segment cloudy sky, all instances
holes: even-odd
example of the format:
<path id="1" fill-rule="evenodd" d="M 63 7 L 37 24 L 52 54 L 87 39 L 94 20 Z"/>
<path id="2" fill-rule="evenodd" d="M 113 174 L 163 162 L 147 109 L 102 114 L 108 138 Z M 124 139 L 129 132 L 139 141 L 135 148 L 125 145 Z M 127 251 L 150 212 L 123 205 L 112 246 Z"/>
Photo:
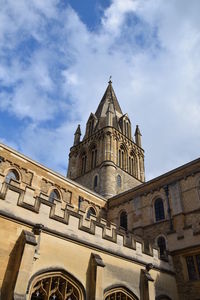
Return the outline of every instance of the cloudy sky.
<path id="1" fill-rule="evenodd" d="M 66 174 L 69 149 L 73 142 L 73 134 L 79 122 L 83 131 L 90 112 L 94 112 L 107 86 L 108 78 L 112 75 L 113 86 L 124 113 L 128 112 L 133 128 L 138 123 L 143 136 L 142 141 L 145 152 L 146 178 L 150 179 L 199 157 L 200 139 L 200 0 L 88 0 L 0 0 L 0 141 L 10 146 L 62 174 Z"/>

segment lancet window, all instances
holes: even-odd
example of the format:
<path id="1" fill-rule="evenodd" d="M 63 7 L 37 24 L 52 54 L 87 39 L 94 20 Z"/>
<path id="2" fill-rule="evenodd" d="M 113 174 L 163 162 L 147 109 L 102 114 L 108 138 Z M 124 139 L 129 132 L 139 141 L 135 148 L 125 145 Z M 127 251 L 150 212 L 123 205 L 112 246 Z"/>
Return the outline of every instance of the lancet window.
<path id="1" fill-rule="evenodd" d="M 10 183 L 11 180 L 19 181 L 19 175 L 17 171 L 13 169 L 9 171 L 6 177 L 5 181 L 8 183 Z"/>
<path id="2" fill-rule="evenodd" d="M 54 189 L 50 194 L 49 199 L 49 201 L 53 203 L 55 199 L 56 200 L 60 200 L 60 195 L 58 191 L 59 190 Z"/>
<path id="3" fill-rule="evenodd" d="M 83 298 L 81 291 L 77 285 L 71 280 L 61 275 L 51 275 L 53 276 L 48 276 L 41 279 L 40 279 L 34 283 L 31 291 L 30 300 L 82 300 Z"/>
<path id="4" fill-rule="evenodd" d="M 156 199 L 154 205 L 155 213 L 155 217 L 156 221 L 159 221 L 165 219 L 165 215 L 163 201 L 161 198 L 157 198 L 159 199 Z"/>
<path id="5" fill-rule="evenodd" d="M 81 157 L 81 174 L 84 174 L 86 172 L 87 160 L 87 156 L 85 152 L 84 152 Z"/>
<path id="6" fill-rule="evenodd" d="M 128 224 L 127 220 L 128 222 L 127 218 L 128 220 L 127 213 L 124 211 L 122 211 L 120 215 L 120 227 L 125 228 L 123 229 L 127 230 L 127 224 L 128 226 L 127 222 Z"/>
<path id="7" fill-rule="evenodd" d="M 120 168 L 125 169 L 126 165 L 126 154 L 125 149 L 123 145 L 121 145 L 119 150 L 118 153 L 118 164 Z"/>
<path id="8" fill-rule="evenodd" d="M 91 168 L 95 168 L 97 164 L 97 149 L 95 145 L 94 145 L 91 150 Z"/>
<path id="9" fill-rule="evenodd" d="M 117 289 L 110 292 L 106 293 L 106 295 L 104 299 L 107 300 L 136 300 L 136 297 L 133 296 L 132 293 L 130 293 L 127 291 L 121 288 L 117 288 Z"/>
<path id="10" fill-rule="evenodd" d="M 157 242 L 157 244 L 160 250 L 160 254 L 161 258 L 166 256 L 166 242 L 164 237 L 163 236 L 159 236 L 161 237 L 158 237 Z"/>
<path id="11" fill-rule="evenodd" d="M 95 175 L 94 180 L 94 190 L 98 185 L 98 177 L 99 176 Z"/>
<path id="12" fill-rule="evenodd" d="M 136 176 L 136 158 L 132 150 L 129 157 L 129 166 L 128 170 L 129 168 L 129 173 L 132 175 Z"/>
<path id="13" fill-rule="evenodd" d="M 92 215 L 96 216 L 96 213 L 94 208 L 92 207 L 90 207 L 87 212 L 87 218 L 89 219 L 91 216 Z"/>

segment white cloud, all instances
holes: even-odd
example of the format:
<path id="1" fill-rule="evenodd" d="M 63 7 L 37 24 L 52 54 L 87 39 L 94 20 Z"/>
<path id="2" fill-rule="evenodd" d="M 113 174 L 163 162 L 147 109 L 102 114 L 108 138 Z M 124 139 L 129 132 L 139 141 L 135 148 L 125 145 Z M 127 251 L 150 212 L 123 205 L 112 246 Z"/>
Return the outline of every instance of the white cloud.
<path id="1" fill-rule="evenodd" d="M 18 2 L 7 1 L 0 13 L 0 43 L 1 47 L 0 78 L 2 85 L 14 87 L 11 95 L 6 89 L 2 91 L 0 99 L 0 109 L 11 112 L 19 118 L 29 118 L 31 122 L 28 127 L 22 134 L 21 149 L 26 153 L 54 168 L 61 170 L 66 162 L 66 155 L 65 146 L 69 149 L 73 141 L 73 135 L 76 121 L 82 124 L 82 131 L 90 112 L 94 112 L 104 92 L 109 75 L 113 75 L 113 85 L 124 113 L 128 112 L 134 126 L 140 123 L 143 136 L 143 145 L 146 151 L 146 165 L 147 179 L 195 158 L 199 155 L 200 141 L 200 120 L 199 116 L 200 110 L 200 62 L 199 58 L 200 48 L 200 22 L 198 14 L 200 10 L 200 2 L 193 0 L 192 4 L 185 0 L 169 1 L 147 0 L 113 0 L 108 8 L 104 11 L 101 23 L 96 31 L 90 31 L 80 19 L 75 11 L 69 7 L 60 11 L 57 6 L 57 1 L 21 1 L 19 6 Z M 28 37 L 33 37 L 36 43 L 31 53 L 27 53 L 23 59 L 12 52 Z M 55 118 L 62 113 L 66 114 L 67 121 L 44 129 L 40 122 Z M 11 59 L 7 60 L 6 51 L 12 51 Z M 59 153 L 59 159 L 53 157 L 55 152 Z M 38 148 L 38 143 L 43 146 Z"/>

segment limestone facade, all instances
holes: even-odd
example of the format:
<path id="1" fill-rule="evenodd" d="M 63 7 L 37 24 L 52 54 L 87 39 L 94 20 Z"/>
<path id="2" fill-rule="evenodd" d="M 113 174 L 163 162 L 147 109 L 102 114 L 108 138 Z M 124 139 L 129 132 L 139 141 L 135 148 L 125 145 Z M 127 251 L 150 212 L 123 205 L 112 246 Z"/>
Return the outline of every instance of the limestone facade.
<path id="1" fill-rule="evenodd" d="M 159 258 L 158 248 L 146 247 L 140 238 L 117 228 L 116 224 L 107 222 L 102 216 L 106 217 L 106 199 L 99 195 L 29 159 L 4 145 L 0 144 L 0 154 L 1 158 L 0 169 L 0 237 L 3 242 L 0 246 L 0 283 L 1 299 L 5 300 L 16 299 L 27 299 L 31 300 L 40 299 L 91 299 L 113 299 L 117 297 L 123 299 L 162 299 L 178 299 L 173 263 L 170 256 L 167 262 Z M 96 213 L 88 215 L 88 211 L 92 207 Z M 53 191 L 55 198 L 51 197 Z"/>
<path id="2" fill-rule="evenodd" d="M 0 300 L 7 300 L 147 300 L 200 300 L 200 158 L 147 182 L 144 175 L 144 151 L 141 146 L 141 133 L 137 125 L 134 140 L 132 136 L 131 123 L 127 115 L 122 112 L 110 81 L 108 86 L 95 114 L 91 114 L 86 125 L 86 131 L 82 141 L 80 126 L 75 130 L 74 143 L 69 155 L 68 177 L 66 178 L 8 147 L 0 143 Z"/>

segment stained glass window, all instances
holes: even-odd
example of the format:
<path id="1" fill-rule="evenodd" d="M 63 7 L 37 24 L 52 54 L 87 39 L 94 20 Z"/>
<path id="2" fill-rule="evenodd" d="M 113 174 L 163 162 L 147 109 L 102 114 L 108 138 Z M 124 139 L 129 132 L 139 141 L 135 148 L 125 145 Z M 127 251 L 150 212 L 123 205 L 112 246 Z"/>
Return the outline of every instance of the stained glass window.
<path id="1" fill-rule="evenodd" d="M 54 300 L 82 300 L 81 292 L 80 291 L 73 282 L 61 276 L 50 276 L 39 280 L 33 285 L 31 293 L 31 300 L 47 300 L 45 299 Z"/>

